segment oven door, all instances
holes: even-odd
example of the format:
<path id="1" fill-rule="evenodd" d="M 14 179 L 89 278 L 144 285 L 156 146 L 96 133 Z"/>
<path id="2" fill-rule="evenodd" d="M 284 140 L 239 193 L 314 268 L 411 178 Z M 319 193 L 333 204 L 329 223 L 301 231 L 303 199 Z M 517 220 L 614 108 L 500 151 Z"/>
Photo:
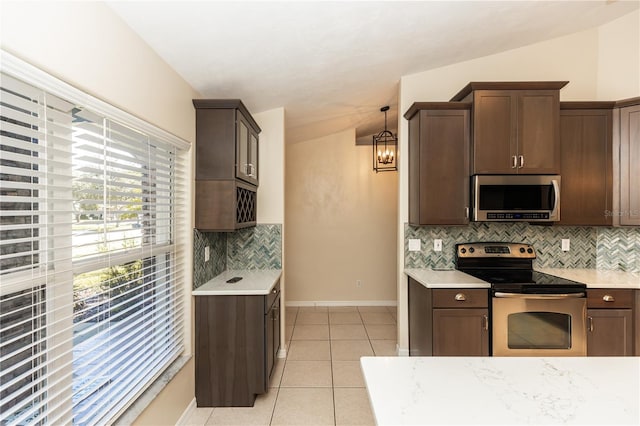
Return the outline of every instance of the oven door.
<path id="1" fill-rule="evenodd" d="M 494 356 L 586 356 L 586 299 L 584 293 L 564 294 L 527 294 L 505 293 L 496 292 L 492 300 L 492 344 Z"/>

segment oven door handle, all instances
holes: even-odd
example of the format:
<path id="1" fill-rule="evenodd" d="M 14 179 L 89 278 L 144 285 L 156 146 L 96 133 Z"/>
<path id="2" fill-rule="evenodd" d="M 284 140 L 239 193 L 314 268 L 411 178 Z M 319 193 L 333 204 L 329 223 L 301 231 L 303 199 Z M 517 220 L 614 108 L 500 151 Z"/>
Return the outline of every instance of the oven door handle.
<path id="1" fill-rule="evenodd" d="M 497 292 L 493 295 L 497 298 L 513 298 L 536 299 L 555 299 L 578 298 L 582 298 L 586 296 L 584 292 L 577 293 L 559 294 L 531 294 L 513 293 Z"/>

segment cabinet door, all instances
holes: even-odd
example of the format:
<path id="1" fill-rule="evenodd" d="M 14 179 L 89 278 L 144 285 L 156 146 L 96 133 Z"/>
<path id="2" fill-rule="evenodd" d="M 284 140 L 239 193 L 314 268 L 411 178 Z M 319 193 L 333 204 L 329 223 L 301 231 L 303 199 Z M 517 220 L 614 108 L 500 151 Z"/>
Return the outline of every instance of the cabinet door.
<path id="1" fill-rule="evenodd" d="M 640 225 L 640 167 L 637 166 L 640 164 L 640 105 L 636 105 L 620 108 L 620 221 L 620 225 Z"/>
<path id="2" fill-rule="evenodd" d="M 606 213 L 612 211 L 612 110 L 562 110 L 560 118 L 562 207 L 560 225 L 583 225 L 587 226 L 602 225 L 612 225 L 612 215 Z"/>
<path id="3" fill-rule="evenodd" d="M 419 112 L 419 130 L 410 126 L 410 157 L 416 157 L 419 161 L 410 163 L 410 167 L 418 167 L 418 172 L 410 170 L 410 176 L 418 181 L 411 182 L 415 197 L 410 198 L 410 203 L 417 203 L 418 210 L 410 208 L 410 223 L 416 225 L 462 225 L 469 223 L 469 110 L 448 110 L 434 111 L 424 110 Z"/>
<path id="4" fill-rule="evenodd" d="M 250 163 L 249 172 L 249 177 L 251 178 L 251 182 L 257 186 L 259 177 L 258 172 L 259 159 L 258 148 L 258 135 L 254 131 L 250 131 L 249 140 Z"/>
<path id="5" fill-rule="evenodd" d="M 588 322 L 587 345 L 587 356 L 629 356 L 633 355 L 632 309 L 587 309 Z"/>
<path id="6" fill-rule="evenodd" d="M 517 91 L 517 156 L 518 174 L 556 174 L 560 173 L 559 108 L 559 91 L 534 90 L 536 91 Z"/>
<path id="7" fill-rule="evenodd" d="M 473 174 L 517 174 L 517 166 L 514 161 L 517 157 L 516 131 L 515 120 L 517 112 L 517 102 L 511 91 L 478 90 L 474 93 L 473 108 L 473 149 L 472 164 Z"/>
<path id="8" fill-rule="evenodd" d="M 246 181 L 249 177 L 250 168 L 249 149 L 249 136 L 250 134 L 249 125 L 243 115 L 237 110 L 237 119 L 236 123 L 237 127 L 236 142 L 236 177 Z"/>
<path id="9" fill-rule="evenodd" d="M 433 356 L 489 356 L 488 321 L 488 309 L 433 309 Z"/>

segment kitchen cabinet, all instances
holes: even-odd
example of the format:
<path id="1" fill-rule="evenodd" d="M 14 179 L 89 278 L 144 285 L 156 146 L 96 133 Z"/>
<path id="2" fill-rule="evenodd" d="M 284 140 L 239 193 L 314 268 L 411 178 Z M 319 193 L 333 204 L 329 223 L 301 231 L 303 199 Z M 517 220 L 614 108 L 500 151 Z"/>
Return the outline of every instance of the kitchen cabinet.
<path id="1" fill-rule="evenodd" d="M 634 290 L 630 289 L 587 289 L 587 356 L 630 356 L 634 355 L 633 316 Z"/>
<path id="2" fill-rule="evenodd" d="M 489 356 L 489 346 L 488 289 L 428 289 L 409 276 L 409 352 L 411 356 Z"/>
<path id="3" fill-rule="evenodd" d="M 220 295 L 195 297 L 195 389 L 197 405 L 201 407 L 242 406 L 253 406 L 257 394 L 261 394 L 267 391 L 275 360 L 279 349 L 280 310 L 280 287 L 279 282 L 268 295 Z"/>
<path id="4" fill-rule="evenodd" d="M 640 139 L 640 97 L 617 102 L 615 112 L 617 120 L 616 137 L 616 145 L 619 149 L 619 175 L 615 177 L 619 178 L 619 208 L 614 208 L 614 220 L 616 225 L 623 225 L 640 226 L 640 177 Z"/>
<path id="5" fill-rule="evenodd" d="M 471 166 L 472 174 L 560 174 L 559 101 L 559 90 L 569 82 L 471 82 L 453 97 L 451 101 L 468 101 L 472 103 L 472 135 Z"/>
<path id="6" fill-rule="evenodd" d="M 257 212 L 258 160 L 259 127 L 243 103 L 237 99 L 194 99 L 193 103 L 196 109 L 196 195 L 195 203 L 196 213 L 196 228 L 209 231 L 230 231 L 254 225 Z"/>
<path id="7" fill-rule="evenodd" d="M 612 125 L 614 102 L 561 102 L 560 107 L 561 180 L 562 207 L 559 225 L 576 225 L 585 226 L 612 225 L 613 194 Z"/>
<path id="8" fill-rule="evenodd" d="M 470 132 L 470 104 L 462 102 L 420 102 L 412 105 L 404 116 L 409 122 L 409 224 L 414 225 L 464 225 L 469 223 L 469 154 Z"/>

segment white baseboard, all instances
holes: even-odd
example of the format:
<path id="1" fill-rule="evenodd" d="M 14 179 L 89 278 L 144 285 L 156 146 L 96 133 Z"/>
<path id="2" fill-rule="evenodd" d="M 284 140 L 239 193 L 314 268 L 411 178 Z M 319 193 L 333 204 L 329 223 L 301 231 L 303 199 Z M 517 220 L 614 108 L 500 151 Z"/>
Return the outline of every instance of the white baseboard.
<path id="1" fill-rule="evenodd" d="M 409 356 L 409 350 L 407 349 L 401 349 L 397 344 L 396 346 L 396 350 L 397 356 Z"/>
<path id="2" fill-rule="evenodd" d="M 331 307 L 354 306 L 397 306 L 397 300 L 363 300 L 359 301 L 287 301 L 284 306 L 291 307 Z"/>
<path id="3" fill-rule="evenodd" d="M 191 402 L 187 407 L 181 416 L 178 420 L 175 426 L 179 426 L 186 425 L 186 422 L 191 414 L 194 409 L 195 411 L 196 405 L 196 400 L 194 397 Z"/>

